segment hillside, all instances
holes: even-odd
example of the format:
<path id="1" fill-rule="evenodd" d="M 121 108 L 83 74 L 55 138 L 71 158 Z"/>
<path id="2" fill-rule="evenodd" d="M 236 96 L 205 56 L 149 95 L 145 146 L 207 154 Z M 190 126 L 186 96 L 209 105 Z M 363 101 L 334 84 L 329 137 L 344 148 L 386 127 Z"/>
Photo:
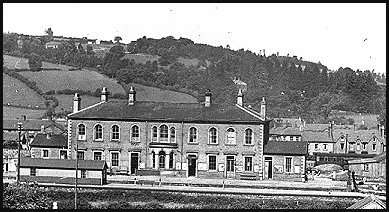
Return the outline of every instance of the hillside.
<path id="1" fill-rule="evenodd" d="M 29 69 L 28 59 L 26 58 L 16 57 L 8 55 L 3 55 L 4 66 L 5 66 L 10 69 Z M 42 62 L 42 68 L 45 69 L 55 69 L 67 71 L 70 69 L 75 68 L 70 66 L 60 64 L 56 64 L 47 62 Z"/>
<path id="2" fill-rule="evenodd" d="M 46 111 L 47 110 L 34 110 L 30 109 L 20 108 L 13 107 L 3 106 L 3 119 L 20 119 L 21 117 L 21 115 L 26 115 L 28 119 L 38 119 L 42 118 L 42 117 Z"/>

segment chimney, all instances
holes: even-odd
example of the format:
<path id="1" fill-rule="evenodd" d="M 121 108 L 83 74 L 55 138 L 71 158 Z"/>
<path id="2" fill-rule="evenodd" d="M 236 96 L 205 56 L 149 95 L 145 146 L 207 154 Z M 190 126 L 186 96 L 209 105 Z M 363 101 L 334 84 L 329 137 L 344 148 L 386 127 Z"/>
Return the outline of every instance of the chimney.
<path id="1" fill-rule="evenodd" d="M 109 93 L 106 87 L 103 87 L 102 89 L 101 98 L 102 103 L 103 102 L 107 102 L 108 101 L 108 97 Z"/>
<path id="2" fill-rule="evenodd" d="M 75 93 L 73 100 L 73 113 L 78 112 L 81 108 L 81 99 L 79 94 L 77 93 Z"/>
<path id="3" fill-rule="evenodd" d="M 41 133 L 44 133 L 45 129 L 45 126 L 43 125 L 41 125 Z"/>
<path id="4" fill-rule="evenodd" d="M 134 105 L 134 104 L 136 100 L 136 92 L 133 87 L 132 85 L 129 92 L 128 106 L 129 105 Z"/>
<path id="5" fill-rule="evenodd" d="M 211 97 L 212 95 L 210 90 L 208 89 L 206 93 L 205 94 L 205 107 L 210 107 L 211 103 Z"/>
<path id="6" fill-rule="evenodd" d="M 265 97 L 262 97 L 261 106 L 261 112 L 260 110 L 261 117 L 266 118 L 266 104 Z"/>
<path id="7" fill-rule="evenodd" d="M 239 89 L 237 99 L 237 103 L 239 106 L 243 106 L 243 94 L 241 89 Z"/>

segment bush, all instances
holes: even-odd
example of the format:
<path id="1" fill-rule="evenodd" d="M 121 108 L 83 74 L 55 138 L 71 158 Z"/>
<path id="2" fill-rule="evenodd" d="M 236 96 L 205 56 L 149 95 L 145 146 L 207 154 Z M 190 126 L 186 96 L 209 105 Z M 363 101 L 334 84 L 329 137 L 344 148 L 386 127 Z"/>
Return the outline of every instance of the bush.
<path id="1" fill-rule="evenodd" d="M 3 193 L 3 208 L 16 209 L 50 209 L 52 206 L 52 201 L 47 195 L 43 189 L 36 187 L 31 187 L 27 184 L 10 184 L 4 188 Z"/>

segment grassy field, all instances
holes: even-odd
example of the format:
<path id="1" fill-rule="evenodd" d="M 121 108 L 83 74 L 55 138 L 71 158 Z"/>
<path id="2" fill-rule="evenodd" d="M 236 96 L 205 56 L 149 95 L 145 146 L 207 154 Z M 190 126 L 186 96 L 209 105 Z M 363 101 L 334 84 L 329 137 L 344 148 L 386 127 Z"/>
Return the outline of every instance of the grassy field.
<path id="1" fill-rule="evenodd" d="M 36 108 L 45 108 L 44 101 L 44 99 L 37 93 L 33 90 L 29 88 L 22 82 L 3 73 L 3 105 L 5 104 L 16 105 L 26 106 Z"/>
<path id="2" fill-rule="evenodd" d="M 12 107 L 8 107 L 3 105 L 3 120 L 10 119 L 15 119 L 19 118 L 23 115 L 27 115 L 27 119 L 40 119 L 46 111 L 47 110 L 36 110 L 20 108 Z"/>
<path id="3" fill-rule="evenodd" d="M 32 81 L 36 82 L 39 88 L 44 92 L 51 90 L 78 89 L 84 90 L 95 91 L 97 88 L 100 89 L 103 87 L 107 87 L 108 91 L 112 94 L 117 93 L 125 93 L 124 89 L 113 79 L 111 79 L 97 72 L 84 70 L 79 71 L 49 71 L 33 72 L 27 71 L 19 73 Z"/>
<path id="4" fill-rule="evenodd" d="M 272 197 L 262 196 L 215 194 L 185 193 L 175 192 L 145 191 L 131 191 L 109 190 L 88 190 L 79 190 L 78 197 L 80 201 L 79 208 L 114 209 L 344 209 L 350 206 L 357 201 L 357 199 L 343 198 L 300 197 L 290 197 L 276 196 Z M 58 202 L 58 209 L 72 209 L 74 206 L 74 193 L 71 189 L 48 188 L 45 193 L 53 200 Z"/>
<path id="5" fill-rule="evenodd" d="M 135 83 L 131 83 L 125 86 L 128 91 L 131 85 L 134 87 L 137 93 L 136 94 L 136 99 L 140 101 L 147 101 L 162 102 L 183 103 L 197 103 L 198 101 L 196 98 L 190 95 L 183 93 L 173 91 L 165 90 L 153 87 L 146 86 Z"/>
<path id="6" fill-rule="evenodd" d="M 10 69 L 29 69 L 28 60 L 29 59 L 17 57 L 7 55 L 3 55 L 4 65 L 5 66 Z M 55 64 L 46 62 L 42 62 L 42 68 L 51 69 L 59 69 L 67 71 L 68 70 L 75 67 L 59 64 Z"/>
<path id="7" fill-rule="evenodd" d="M 73 103 L 73 99 L 74 95 L 52 95 L 55 96 L 58 100 L 59 104 L 56 108 L 56 112 L 61 111 L 62 107 L 65 111 L 72 111 Z M 100 102 L 100 98 L 91 96 L 82 95 L 81 98 L 81 109 L 90 106 L 99 102 Z"/>

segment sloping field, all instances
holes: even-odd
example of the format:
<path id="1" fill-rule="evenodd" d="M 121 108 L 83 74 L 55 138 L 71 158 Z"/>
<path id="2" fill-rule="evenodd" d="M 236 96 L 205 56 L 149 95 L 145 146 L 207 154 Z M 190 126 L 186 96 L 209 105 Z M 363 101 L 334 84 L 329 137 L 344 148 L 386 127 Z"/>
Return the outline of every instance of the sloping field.
<path id="1" fill-rule="evenodd" d="M 23 58 L 6 55 L 3 55 L 4 65 L 5 66 L 10 69 L 29 69 L 28 60 L 27 58 Z M 69 66 L 60 64 L 49 63 L 47 62 L 42 62 L 42 68 L 51 69 L 55 69 L 66 70 L 66 71 L 74 67 Z"/>
<path id="2" fill-rule="evenodd" d="M 23 76 L 37 83 L 38 87 L 44 92 L 51 90 L 56 90 L 73 89 L 71 90 L 79 89 L 87 91 L 95 91 L 97 88 L 100 89 L 103 87 L 107 87 L 107 88 L 111 94 L 118 93 L 125 93 L 124 89 L 113 79 L 111 79 L 97 72 L 85 70 L 79 71 L 50 71 L 32 72 L 30 71 L 20 72 Z"/>
<path id="3" fill-rule="evenodd" d="M 27 119 L 39 119 L 42 117 L 45 112 L 45 110 L 35 110 L 20 108 L 3 106 L 3 120 L 6 119 L 15 119 L 19 118 L 23 115 L 27 115 Z"/>
<path id="4" fill-rule="evenodd" d="M 148 101 L 161 102 L 182 103 L 197 103 L 198 101 L 196 98 L 190 95 L 183 93 L 173 91 L 165 90 L 153 87 L 146 86 L 139 84 L 135 83 L 131 83 L 127 85 L 126 86 L 126 90 L 129 90 L 130 86 L 134 87 L 136 91 L 136 99 L 140 101 Z"/>
<path id="5" fill-rule="evenodd" d="M 33 90 L 28 87 L 22 82 L 3 73 L 3 105 L 5 104 L 21 106 L 26 106 L 36 108 L 45 108 L 44 101 L 44 99 L 37 93 Z"/>
<path id="6" fill-rule="evenodd" d="M 62 107 L 65 111 L 72 111 L 73 109 L 73 99 L 74 95 L 52 95 L 55 96 L 58 100 L 59 104 L 56 108 L 56 112 L 57 112 L 61 111 Z M 89 96 L 85 95 L 81 95 L 81 109 L 90 106 L 99 102 L 100 102 L 100 98 L 98 97 Z"/>

